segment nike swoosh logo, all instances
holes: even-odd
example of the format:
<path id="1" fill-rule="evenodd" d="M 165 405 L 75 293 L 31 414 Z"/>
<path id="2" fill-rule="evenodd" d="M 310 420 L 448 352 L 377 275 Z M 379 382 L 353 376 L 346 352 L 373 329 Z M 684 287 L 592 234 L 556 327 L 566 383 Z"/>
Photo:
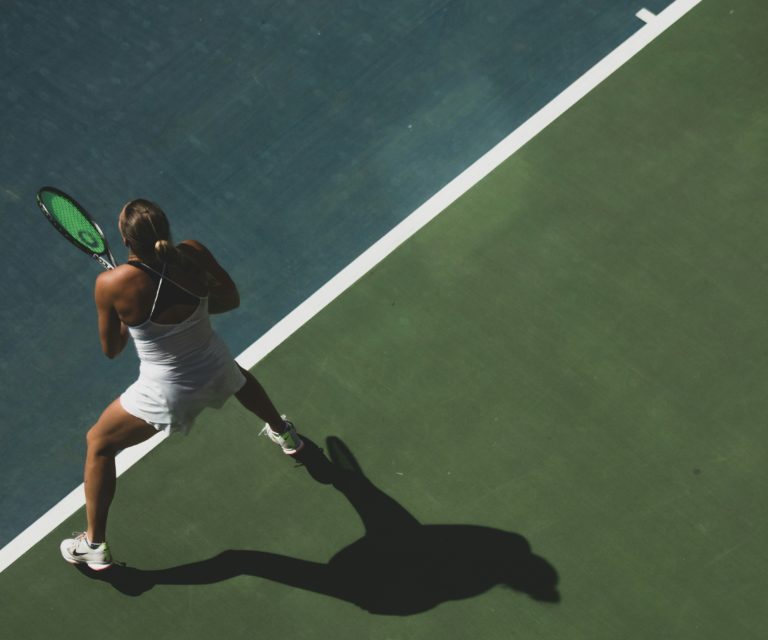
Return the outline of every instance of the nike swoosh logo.
<path id="1" fill-rule="evenodd" d="M 73 551 L 72 554 L 74 556 L 83 556 L 88 554 L 88 552 L 80 553 L 76 551 Z"/>

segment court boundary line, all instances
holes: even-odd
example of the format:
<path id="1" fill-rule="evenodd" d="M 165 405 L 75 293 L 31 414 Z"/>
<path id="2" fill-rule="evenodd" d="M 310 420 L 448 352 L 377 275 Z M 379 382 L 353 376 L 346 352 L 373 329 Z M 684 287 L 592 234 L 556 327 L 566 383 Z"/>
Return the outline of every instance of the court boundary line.
<path id="1" fill-rule="evenodd" d="M 671 4 L 603 58 L 505 138 L 446 185 L 277 323 L 236 358 L 241 366 L 250 369 L 433 219 L 562 115 L 664 32 L 703 0 L 674 0 Z M 3 547 L 0 551 L 0 573 L 14 562 L 85 504 L 83 485 L 81 484 Z M 121 475 L 166 439 L 168 434 L 159 435 L 120 453 L 116 458 L 117 476 Z"/>

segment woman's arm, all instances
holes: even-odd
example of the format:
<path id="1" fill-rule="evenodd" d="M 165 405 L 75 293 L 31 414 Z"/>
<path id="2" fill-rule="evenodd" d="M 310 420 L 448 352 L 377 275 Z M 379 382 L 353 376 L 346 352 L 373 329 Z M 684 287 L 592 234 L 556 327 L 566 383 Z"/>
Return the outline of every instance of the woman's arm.
<path id="1" fill-rule="evenodd" d="M 209 312 L 214 314 L 226 312 L 239 307 L 240 302 L 239 293 L 236 285 L 224 268 L 220 266 L 209 250 L 202 244 L 194 240 L 186 240 L 178 245 L 178 249 L 186 256 L 193 260 L 206 273 L 206 281 L 209 291 Z"/>
<path id="2" fill-rule="evenodd" d="M 96 279 L 94 295 L 98 317 L 98 325 L 100 341 L 104 354 L 111 359 L 115 357 L 124 349 L 129 337 L 127 326 L 121 321 L 113 305 L 115 281 L 113 272 L 103 272 Z"/>

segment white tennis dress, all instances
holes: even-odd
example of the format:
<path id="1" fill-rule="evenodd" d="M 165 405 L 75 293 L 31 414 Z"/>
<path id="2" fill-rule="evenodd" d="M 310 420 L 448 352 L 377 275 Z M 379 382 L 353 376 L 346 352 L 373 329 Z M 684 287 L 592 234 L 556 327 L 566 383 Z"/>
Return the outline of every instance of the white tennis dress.
<path id="1" fill-rule="evenodd" d="M 200 412 L 207 407 L 220 408 L 228 398 L 243 386 L 245 379 L 225 345 L 212 329 L 208 312 L 208 298 L 197 296 L 164 276 L 165 265 L 161 274 L 146 265 L 142 265 L 161 276 L 149 318 L 153 315 L 164 279 L 200 300 L 198 307 L 187 319 L 177 324 L 159 324 L 149 319 L 139 325 L 128 327 L 140 360 L 139 379 L 120 396 L 120 402 L 127 412 L 146 421 L 157 429 L 188 432 Z"/>

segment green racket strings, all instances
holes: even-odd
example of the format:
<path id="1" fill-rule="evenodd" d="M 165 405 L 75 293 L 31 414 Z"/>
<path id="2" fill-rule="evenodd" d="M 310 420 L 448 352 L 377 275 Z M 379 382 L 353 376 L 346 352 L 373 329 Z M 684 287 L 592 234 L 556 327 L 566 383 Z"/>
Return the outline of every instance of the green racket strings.
<path id="1" fill-rule="evenodd" d="M 84 216 L 77 206 L 67 199 L 57 194 L 49 192 L 44 192 L 40 195 L 44 205 L 48 211 L 56 220 L 71 236 L 85 247 L 95 253 L 103 253 L 106 248 L 103 240 L 89 219 Z"/>

